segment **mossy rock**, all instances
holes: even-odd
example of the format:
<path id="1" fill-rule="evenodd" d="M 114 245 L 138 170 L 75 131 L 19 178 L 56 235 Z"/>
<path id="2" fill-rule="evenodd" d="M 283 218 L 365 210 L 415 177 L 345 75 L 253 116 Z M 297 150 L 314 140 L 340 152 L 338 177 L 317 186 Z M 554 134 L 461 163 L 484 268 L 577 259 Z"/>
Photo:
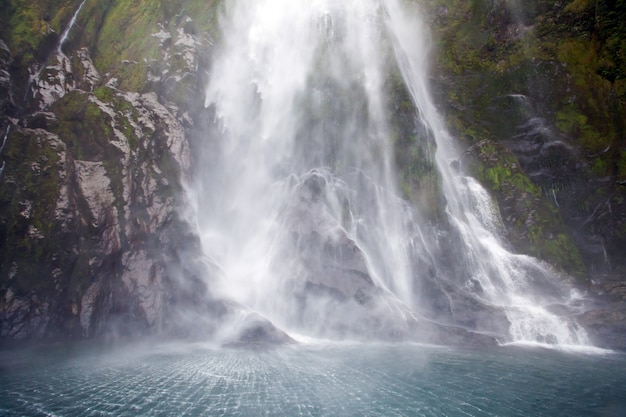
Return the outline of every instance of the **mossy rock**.
<path id="1" fill-rule="evenodd" d="M 22 89 L 29 77 L 27 70 L 28 66 L 36 62 L 42 63 L 46 61 L 50 53 L 54 51 L 60 36 L 69 23 L 73 14 L 80 4 L 82 0 L 54 0 L 43 2 L 35 0 L 20 1 L 16 0 L 7 0 L 0 3 L 0 38 L 4 39 L 12 52 L 14 57 L 14 79 Z"/>
<path id="2" fill-rule="evenodd" d="M 422 2 L 431 20 L 435 43 L 434 66 L 435 95 L 454 135 L 465 141 L 467 146 L 475 145 L 479 138 L 490 138 L 508 147 L 515 154 L 507 164 L 520 162 L 522 177 L 516 170 L 507 170 L 498 164 L 476 168 L 475 174 L 498 193 L 510 185 L 536 200 L 543 191 L 545 201 L 561 202 L 550 207 L 558 212 L 567 228 L 547 233 L 543 230 L 521 230 L 525 253 L 538 254 L 541 244 L 532 243 L 551 235 L 553 240 L 544 250 L 555 258 L 572 259 L 573 270 L 579 270 L 578 262 L 562 233 L 574 238 L 589 269 L 597 271 L 598 263 L 604 262 L 603 269 L 623 269 L 623 256 L 613 255 L 623 247 L 616 231 L 622 230 L 624 208 L 614 198 L 621 195 L 626 172 L 626 68 L 624 60 L 626 53 L 626 12 L 621 2 L 578 0 L 564 2 L 530 1 L 517 8 L 515 2 L 474 0 L 467 2 L 456 0 L 435 0 Z M 551 217 L 547 210 L 535 211 L 535 219 Z M 541 121 L 541 133 L 531 131 L 537 120 Z M 609 204 L 612 210 L 604 209 Z"/>
<path id="3" fill-rule="evenodd" d="M 568 4 L 537 1 L 525 3 L 523 9 L 517 9 L 508 2 L 492 3 L 477 0 L 470 2 L 446 1 L 446 13 L 438 12 L 443 2 L 429 2 L 437 44 L 436 63 L 439 89 L 446 91 L 441 96 L 456 134 L 462 137 L 489 137 L 508 140 L 517 126 L 534 117 L 543 117 L 580 147 L 589 158 L 589 163 L 596 175 L 614 175 L 619 172 L 620 149 L 624 146 L 625 129 L 626 69 L 623 61 L 626 33 L 622 19 L 624 11 L 610 2 L 573 1 Z M 526 97 L 533 101 L 533 108 L 526 114 L 515 114 L 519 107 L 507 107 L 514 112 L 503 113 L 502 100 L 514 95 Z M 609 147 L 609 153 L 597 155 Z"/>
<path id="4" fill-rule="evenodd" d="M 478 179 L 496 198 L 503 221 L 508 232 L 507 238 L 517 251 L 542 259 L 583 282 L 587 279 L 587 272 L 578 249 L 569 236 L 562 219 L 556 207 L 544 198 L 542 190 L 528 178 L 514 155 L 502 145 L 488 140 L 483 140 L 470 147 L 463 156 L 462 167 Z"/>
<path id="5" fill-rule="evenodd" d="M 431 132 L 424 127 L 419 116 L 419 111 L 414 104 L 411 96 L 399 73 L 399 69 L 394 69 L 386 79 L 385 86 L 387 93 L 387 108 L 391 109 L 389 124 L 395 163 L 398 167 L 398 174 L 402 196 L 419 208 L 420 213 L 433 222 L 444 218 L 444 203 L 441 193 L 441 179 L 435 161 L 436 143 Z"/>
<path id="6" fill-rule="evenodd" d="M 4 288 L 11 286 L 19 293 L 25 293 L 29 291 L 50 291 L 54 288 L 51 273 L 56 261 L 53 256 L 62 250 L 64 242 L 57 240 L 58 229 L 55 209 L 62 183 L 60 175 L 63 162 L 60 157 L 63 150 L 60 141 L 52 139 L 49 133 L 41 130 L 15 129 L 9 136 L 3 155 L 6 161 L 5 171 L 0 184 L 0 243 L 3 248 L 0 252 L 0 286 Z"/>
<path id="7" fill-rule="evenodd" d="M 193 21 L 185 26 L 188 31 L 196 33 L 206 32 L 217 36 L 216 19 L 218 1 L 186 1 L 166 2 L 159 0 L 144 0 L 139 2 L 114 1 L 103 16 L 100 27 L 92 29 L 98 31 L 95 47 L 95 65 L 102 73 L 107 72 L 119 79 L 119 88 L 128 91 L 146 92 L 153 89 L 147 75 L 151 65 L 156 65 L 162 60 L 160 40 L 153 35 L 163 29 L 176 34 L 176 25 L 183 24 L 179 21 L 182 17 L 193 16 Z M 173 56 L 172 64 L 177 65 L 175 61 L 177 57 Z"/>
<path id="8" fill-rule="evenodd" d="M 109 143 L 113 135 L 112 122 L 110 116 L 102 111 L 97 105 L 89 100 L 90 94 L 76 90 L 66 95 L 49 109 L 56 114 L 58 119 L 58 124 L 50 129 L 55 133 L 68 145 L 68 150 L 74 159 L 90 161 L 99 161 L 110 158 L 112 153 L 118 153 L 119 158 L 119 151 Z"/>

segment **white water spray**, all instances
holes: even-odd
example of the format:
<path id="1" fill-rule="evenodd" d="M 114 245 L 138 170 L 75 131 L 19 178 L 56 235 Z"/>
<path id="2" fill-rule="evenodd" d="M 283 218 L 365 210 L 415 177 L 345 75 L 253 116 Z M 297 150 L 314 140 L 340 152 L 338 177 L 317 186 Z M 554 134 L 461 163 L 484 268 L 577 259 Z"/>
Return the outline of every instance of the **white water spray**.
<path id="1" fill-rule="evenodd" d="M 314 336 L 355 329 L 362 335 L 378 320 L 381 328 L 389 325 L 386 319 L 396 322 L 418 319 L 429 312 L 428 302 L 421 293 L 425 274 L 447 279 L 440 289 L 444 299 L 453 290 L 494 310 L 503 311 L 511 325 L 505 340 L 576 344 L 588 343 L 583 330 L 546 310 L 546 304 L 567 302 L 567 290 L 551 283 L 551 295 L 537 296 L 536 281 L 554 282 L 551 269 L 532 258 L 508 252 L 499 235 L 499 216 L 486 192 L 474 179 L 454 173 L 449 164 L 460 156 L 429 96 L 427 67 L 429 48 L 427 31 L 418 14 L 394 0 L 320 0 L 302 4 L 287 0 L 241 1 L 227 3 L 224 16 L 222 44 L 211 71 L 205 105 L 214 112 L 217 129 L 212 133 L 197 178 L 195 193 L 199 227 L 205 251 L 223 271 L 219 284 L 212 284 L 215 292 L 261 313 L 284 328 Z M 442 248 L 440 235 L 425 223 L 399 196 L 393 160 L 387 78 L 398 69 L 416 106 L 416 116 L 437 144 L 436 159 L 447 204 L 448 222 L 459 241 Z M 440 257 L 447 249 L 462 276 L 451 276 Z M 442 318 L 432 310 L 432 318 Z"/>
<path id="2" fill-rule="evenodd" d="M 415 23 L 416 17 L 412 16 L 412 21 L 407 21 L 408 12 L 402 9 L 396 0 L 388 0 L 391 27 L 408 28 L 396 31 L 394 49 L 405 79 L 425 122 L 432 131 L 437 143 L 437 160 L 443 183 L 443 189 L 448 205 L 447 210 L 452 224 L 456 226 L 462 239 L 462 251 L 467 257 L 469 273 L 482 289 L 480 296 L 486 302 L 504 307 L 510 323 L 510 340 L 522 342 L 533 341 L 570 345 L 590 344 L 586 333 L 579 325 L 556 315 L 547 309 L 550 304 L 566 303 L 570 301 L 570 290 L 564 285 L 558 284 L 560 279 L 550 267 L 531 257 L 514 254 L 507 250 L 499 235 L 497 210 L 484 189 L 474 179 L 455 173 L 451 168 L 451 163 L 459 159 L 460 155 L 436 110 L 429 95 L 424 53 L 413 47 L 412 40 L 425 32 L 417 30 Z"/>

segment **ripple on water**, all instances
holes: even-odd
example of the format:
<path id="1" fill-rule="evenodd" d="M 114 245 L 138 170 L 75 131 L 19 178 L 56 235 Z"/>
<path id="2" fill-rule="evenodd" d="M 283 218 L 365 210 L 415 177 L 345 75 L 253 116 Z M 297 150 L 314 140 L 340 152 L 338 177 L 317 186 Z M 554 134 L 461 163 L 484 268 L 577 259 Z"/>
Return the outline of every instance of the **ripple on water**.
<path id="1" fill-rule="evenodd" d="M 127 349 L 102 354 L 82 353 L 29 365 L 0 367 L 0 414 L 10 416 L 32 415 L 93 416 L 164 416 L 168 415 L 191 416 L 221 415 L 228 416 L 323 416 L 327 415 L 410 416 L 551 416 L 625 415 L 626 359 L 623 354 L 587 355 L 511 346 L 484 351 L 470 351 L 409 345 L 317 344 L 313 346 L 294 346 L 272 350 L 215 349 L 191 345 L 183 349 L 179 346 Z"/>

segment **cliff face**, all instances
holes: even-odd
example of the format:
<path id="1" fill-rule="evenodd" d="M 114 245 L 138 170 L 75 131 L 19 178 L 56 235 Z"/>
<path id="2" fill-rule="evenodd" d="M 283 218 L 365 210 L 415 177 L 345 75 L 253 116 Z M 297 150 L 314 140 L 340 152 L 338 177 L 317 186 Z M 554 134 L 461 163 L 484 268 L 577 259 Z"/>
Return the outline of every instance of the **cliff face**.
<path id="1" fill-rule="evenodd" d="M 220 35 L 215 24 L 219 1 L 61 1 L 8 1 L 0 5 L 0 279 L 0 337 L 4 339 L 77 338 L 123 334 L 185 334 L 185 323 L 208 317 L 200 327 L 212 332 L 212 319 L 227 320 L 238 307 L 222 302 L 207 303 L 206 277 L 211 268 L 203 264 L 199 241 L 188 222 L 183 190 L 192 170 L 198 134 L 213 128 L 201 106 L 206 70 L 210 68 L 212 46 Z M 624 9 L 620 2 L 580 0 L 557 2 L 474 1 L 426 0 L 419 3 L 429 16 L 435 43 L 433 83 L 441 109 L 451 129 L 467 149 L 458 167 L 473 173 L 493 194 L 500 208 L 508 239 L 517 250 L 544 259 L 577 279 L 581 285 L 610 293 L 610 301 L 623 301 L 621 280 L 626 270 L 623 248 L 626 238 L 625 45 Z M 397 75 L 390 82 L 396 152 L 404 194 L 434 223 L 441 223 L 443 204 L 430 144 L 417 142 L 415 108 Z M 589 325 L 623 323 L 624 311 L 611 307 L 583 317 Z M 283 338 L 262 320 L 254 318 L 253 332 Z"/>
<path id="2" fill-rule="evenodd" d="M 461 163 L 492 192 L 498 203 L 509 240 L 518 251 L 544 259 L 575 277 L 581 285 L 597 296 L 597 310 L 586 313 L 580 319 L 593 334 L 603 339 L 612 332 L 611 344 L 624 348 L 624 280 L 626 265 L 623 248 L 626 241 L 626 79 L 626 10 L 623 3 L 600 0 L 580 0 L 560 2 L 507 0 L 494 2 L 478 0 L 466 2 L 452 1 L 425 1 L 431 21 L 436 48 L 433 76 L 438 99 L 449 126 L 467 149 Z"/>
<path id="3" fill-rule="evenodd" d="M 626 149 L 625 128 L 626 72 L 624 60 L 626 30 L 624 6 L 617 2 L 583 0 L 561 2 L 479 1 L 467 2 L 428 2 L 437 48 L 434 76 L 442 109 L 446 111 L 449 124 L 468 148 L 468 155 L 487 163 L 487 167 L 476 168 L 476 175 L 497 197 L 514 242 L 524 252 L 547 259 L 579 277 L 590 275 L 597 280 L 606 275 L 623 276 L 626 267 L 622 249 L 625 238 Z M 539 216 L 529 222 L 529 207 L 514 209 L 505 200 L 517 192 L 542 195 L 550 206 L 550 210 L 531 209 Z M 550 218 L 549 210 L 557 214 L 548 223 L 557 225 L 556 231 L 542 225 L 541 217 Z M 484 139 L 499 144 L 485 146 Z M 556 239 L 562 243 L 545 244 Z"/>
<path id="4" fill-rule="evenodd" d="M 0 87 L 2 94 L 0 125 L 4 144 L 0 154 L 2 169 L 0 188 L 0 336 L 7 339 L 85 337 L 131 333 L 177 332 L 170 321 L 177 302 L 200 296 L 203 290 L 192 262 L 184 261 L 181 255 L 199 250 L 197 238 L 190 233 L 181 198 L 182 188 L 191 168 L 188 135 L 193 123 L 186 106 L 195 86 L 200 51 L 207 51 L 209 38 L 195 35 L 194 10 L 162 7 L 161 2 L 98 2 L 94 5 L 76 1 L 58 2 L 4 2 L 0 46 Z"/>

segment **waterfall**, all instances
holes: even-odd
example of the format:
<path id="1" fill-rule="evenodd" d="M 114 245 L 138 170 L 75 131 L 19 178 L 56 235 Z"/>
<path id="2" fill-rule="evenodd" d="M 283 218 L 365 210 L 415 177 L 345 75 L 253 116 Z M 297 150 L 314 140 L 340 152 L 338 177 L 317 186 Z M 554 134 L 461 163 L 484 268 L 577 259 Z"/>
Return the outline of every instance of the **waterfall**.
<path id="1" fill-rule="evenodd" d="M 395 0 L 319 0 L 303 3 L 286 0 L 238 1 L 226 3 L 222 17 L 223 37 L 210 72 L 205 105 L 216 121 L 207 138 L 191 192 L 205 254 L 221 269 L 220 277 L 211 284 L 214 293 L 244 305 L 289 331 L 324 337 L 395 335 L 427 320 L 497 334 L 502 342 L 539 342 L 565 344 L 588 344 L 585 333 L 576 324 L 549 311 L 551 306 L 567 304 L 572 296 L 569 287 L 559 283 L 550 267 L 531 257 L 511 253 L 500 234 L 499 214 L 490 197 L 478 182 L 451 167 L 460 154 L 432 102 L 428 87 L 429 33 L 414 5 L 406 6 Z M 435 224 L 401 198 L 394 158 L 390 76 L 398 72 L 413 102 L 419 140 L 436 142 L 435 159 L 445 200 L 445 227 Z M 465 311 L 473 313 L 472 321 L 464 319 Z"/>
<path id="2" fill-rule="evenodd" d="M 60 53 L 62 53 L 61 50 L 68 37 L 71 30 L 76 22 L 78 16 L 80 12 L 86 1 L 87 0 L 83 0 L 73 15 L 68 25 L 62 34 L 62 35 L 58 44 L 58 48 L 57 48 Z"/>
<path id="3" fill-rule="evenodd" d="M 3 136 L 2 142 L 0 146 L 0 157 L 6 145 L 10 131 L 11 124 L 10 126 L 10 123 L 6 128 L 5 133 Z M 4 159 L 2 162 L 2 166 L 0 166 L 0 179 L 1 179 L 5 169 L 6 165 L 6 161 Z"/>
<path id="4" fill-rule="evenodd" d="M 62 49 L 69 36 L 70 32 L 74 26 L 80 12 L 87 0 L 83 0 L 74 13 L 68 25 L 63 32 L 58 43 L 54 54 L 43 64 L 35 62 L 29 66 L 29 79 L 23 98 L 25 102 L 31 99 L 35 99 L 39 102 L 36 104 L 39 109 L 44 109 L 50 106 L 54 102 L 64 96 L 70 89 L 74 88 L 74 82 L 72 77 L 67 77 L 67 75 L 72 73 L 72 66 L 70 58 L 66 56 Z"/>
<path id="5" fill-rule="evenodd" d="M 10 124 L 6 126 L 5 133 L 3 136 L 2 143 L 0 146 L 0 156 L 6 144 L 10 131 L 10 129 L 11 125 Z"/>

